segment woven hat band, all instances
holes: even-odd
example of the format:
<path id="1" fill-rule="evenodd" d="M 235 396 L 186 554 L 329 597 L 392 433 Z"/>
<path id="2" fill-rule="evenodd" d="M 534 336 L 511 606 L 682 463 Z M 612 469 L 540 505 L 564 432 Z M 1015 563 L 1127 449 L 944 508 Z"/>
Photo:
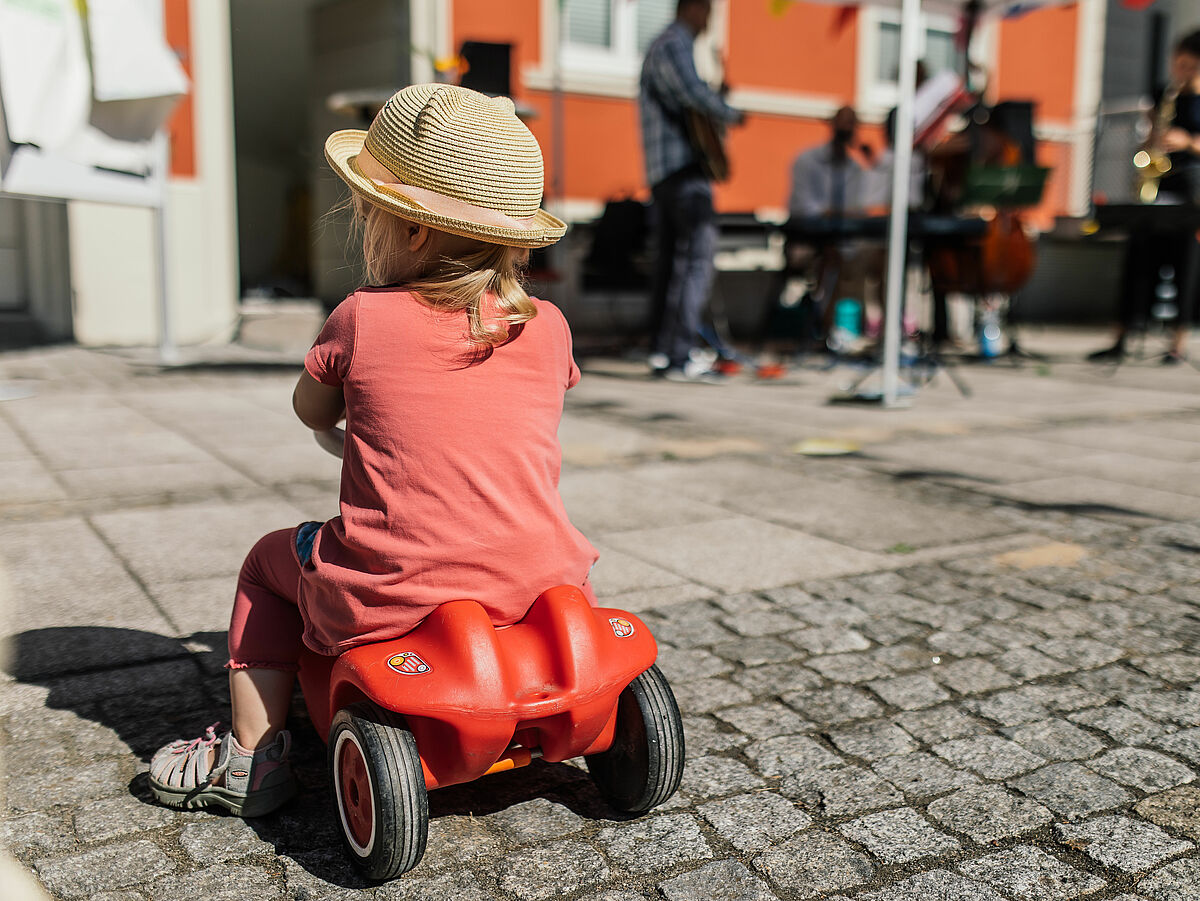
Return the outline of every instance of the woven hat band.
<path id="1" fill-rule="evenodd" d="M 379 170 L 387 171 L 365 147 L 359 155 L 349 160 L 349 169 L 371 182 L 380 194 L 440 216 L 469 221 L 498 228 L 525 229 L 530 227 L 534 216 L 519 219 L 507 215 L 495 209 L 476 205 L 428 189 L 379 178 Z"/>
<path id="2" fill-rule="evenodd" d="M 392 175 L 391 183 L 427 190 L 481 209 L 490 209 L 519 221 L 536 215 L 541 205 L 544 177 L 541 153 L 535 138 L 516 116 L 511 99 L 490 97 L 454 85 L 416 85 L 394 94 L 372 123 L 366 135 L 365 148 Z"/>

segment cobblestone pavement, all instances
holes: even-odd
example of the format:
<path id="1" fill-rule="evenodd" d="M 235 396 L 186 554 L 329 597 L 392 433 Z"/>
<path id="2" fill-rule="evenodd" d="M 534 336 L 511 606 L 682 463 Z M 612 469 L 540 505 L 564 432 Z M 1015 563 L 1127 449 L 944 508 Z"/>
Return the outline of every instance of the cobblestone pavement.
<path id="1" fill-rule="evenodd" d="M 296 709 L 296 761 L 305 794 L 276 815 L 254 820 L 166 810 L 150 802 L 144 776 L 148 754 L 165 740 L 197 731 L 225 711 L 221 624 L 236 567 L 253 537 L 282 523 L 327 513 L 336 483 L 325 458 L 284 426 L 289 375 L 233 372 L 142 380 L 87 354 L 56 361 L 79 376 L 41 385 L 39 398 L 0 404 L 0 546 L 9 563 L 11 660 L 0 694 L 0 729 L 6 762 L 0 841 L 54 898 L 129 901 L 168 899 L 572 899 L 948 901 L 1198 901 L 1200 894 L 1200 522 L 1190 515 L 1200 457 L 1200 420 L 1193 386 L 1116 423 L 1097 411 L 1083 424 L 1046 411 L 1002 432 L 928 422 L 916 445 L 902 429 L 862 457 L 823 461 L 780 453 L 782 444 L 737 448 L 733 438 L 647 416 L 637 430 L 606 400 L 623 386 L 599 375 L 564 424 L 568 463 L 562 488 L 572 513 L 605 553 L 597 584 L 606 601 L 636 609 L 660 640 L 660 664 L 684 711 L 689 759 L 680 794 L 646 817 L 624 820 L 605 808 L 579 765 L 546 763 L 431 794 L 430 848 L 416 871 L 385 886 L 365 886 L 343 859 L 328 799 L 323 746 Z M 1179 491 L 1148 487 L 1144 504 L 1112 480 L 1112 494 L 1043 504 L 1011 487 L 1035 482 L 1039 449 L 1082 447 L 1078 470 L 1113 452 L 1114 435 L 1142 474 L 1175 473 Z M 1025 464 L 984 483 L 965 461 L 967 440 L 1020 449 Z M 713 388 L 682 386 L 697 422 Z M 1105 447 L 1081 446 L 1078 429 L 1093 429 Z"/>

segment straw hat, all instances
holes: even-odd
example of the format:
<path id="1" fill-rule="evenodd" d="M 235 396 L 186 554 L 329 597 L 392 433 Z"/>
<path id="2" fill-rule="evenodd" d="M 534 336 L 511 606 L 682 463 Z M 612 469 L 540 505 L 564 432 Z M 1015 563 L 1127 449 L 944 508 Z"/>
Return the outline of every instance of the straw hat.
<path id="1" fill-rule="evenodd" d="M 565 223 L 540 208 L 543 189 L 543 163 L 539 145 L 526 126 L 517 117 L 511 99 L 495 98 L 455 85 L 424 84 L 411 86 L 394 94 L 375 118 L 367 132 L 356 129 L 336 131 L 326 140 L 325 155 L 333 169 L 361 198 L 397 216 L 450 233 L 491 243 L 521 247 L 542 247 L 556 242 L 566 231 Z"/>

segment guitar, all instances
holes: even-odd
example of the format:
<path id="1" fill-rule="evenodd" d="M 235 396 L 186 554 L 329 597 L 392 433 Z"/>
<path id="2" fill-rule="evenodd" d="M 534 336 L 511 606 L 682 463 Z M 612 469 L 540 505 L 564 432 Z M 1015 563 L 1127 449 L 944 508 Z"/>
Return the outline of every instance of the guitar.
<path id="1" fill-rule="evenodd" d="M 725 131 L 725 124 L 692 107 L 684 110 L 684 124 L 687 135 L 703 173 L 713 182 L 724 182 L 730 177 L 731 167 L 724 145 Z M 724 60 L 717 50 L 713 48 L 714 72 L 725 73 L 727 69 Z M 729 86 L 722 77 L 718 93 L 723 99 L 728 96 Z"/>
<path id="2" fill-rule="evenodd" d="M 700 111 L 688 108 L 685 112 L 685 125 L 688 138 L 695 152 L 702 170 L 709 179 L 716 182 L 724 182 L 730 177 L 730 163 L 724 147 L 724 129 L 723 125 Z"/>

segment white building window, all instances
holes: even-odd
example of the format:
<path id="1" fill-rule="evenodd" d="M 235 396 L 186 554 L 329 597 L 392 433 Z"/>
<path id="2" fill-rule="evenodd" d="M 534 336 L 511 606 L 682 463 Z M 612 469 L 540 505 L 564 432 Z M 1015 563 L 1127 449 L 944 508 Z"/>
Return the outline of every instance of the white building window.
<path id="1" fill-rule="evenodd" d="M 898 10 L 873 7 L 861 12 L 858 51 L 858 93 L 856 104 L 860 113 L 869 119 L 881 116 L 896 105 L 897 99 L 900 47 L 900 19 Z M 918 56 L 929 76 L 948 69 L 960 69 L 961 54 L 957 46 L 958 23 L 954 18 L 922 13 L 922 26 Z M 990 28 L 980 27 L 973 45 L 973 59 L 986 65 L 992 54 Z"/>
<path id="2" fill-rule="evenodd" d="M 564 68 L 613 74 L 637 73 L 645 50 L 653 40 L 674 18 L 676 0 L 563 0 L 562 9 L 565 20 L 562 24 Z"/>
<path id="3" fill-rule="evenodd" d="M 639 75 L 645 52 L 652 42 L 674 19 L 678 0 L 540 0 L 541 20 L 541 59 L 538 64 L 524 66 L 521 75 L 523 87 L 536 90 L 554 90 L 557 86 L 568 92 L 631 99 L 637 96 Z M 700 77 L 712 84 L 720 84 L 723 72 L 720 53 L 724 45 L 731 0 L 714 0 L 709 27 L 695 42 L 695 59 Z M 556 61 L 561 61 L 561 68 L 556 70 Z"/>
<path id="4" fill-rule="evenodd" d="M 935 27 L 927 27 L 922 34 L 924 46 L 920 56 L 927 75 L 931 76 L 947 69 L 957 69 L 958 55 L 955 45 L 955 33 Z M 885 21 L 880 23 L 880 51 L 877 77 L 879 85 L 898 85 L 900 61 L 900 22 Z"/>

